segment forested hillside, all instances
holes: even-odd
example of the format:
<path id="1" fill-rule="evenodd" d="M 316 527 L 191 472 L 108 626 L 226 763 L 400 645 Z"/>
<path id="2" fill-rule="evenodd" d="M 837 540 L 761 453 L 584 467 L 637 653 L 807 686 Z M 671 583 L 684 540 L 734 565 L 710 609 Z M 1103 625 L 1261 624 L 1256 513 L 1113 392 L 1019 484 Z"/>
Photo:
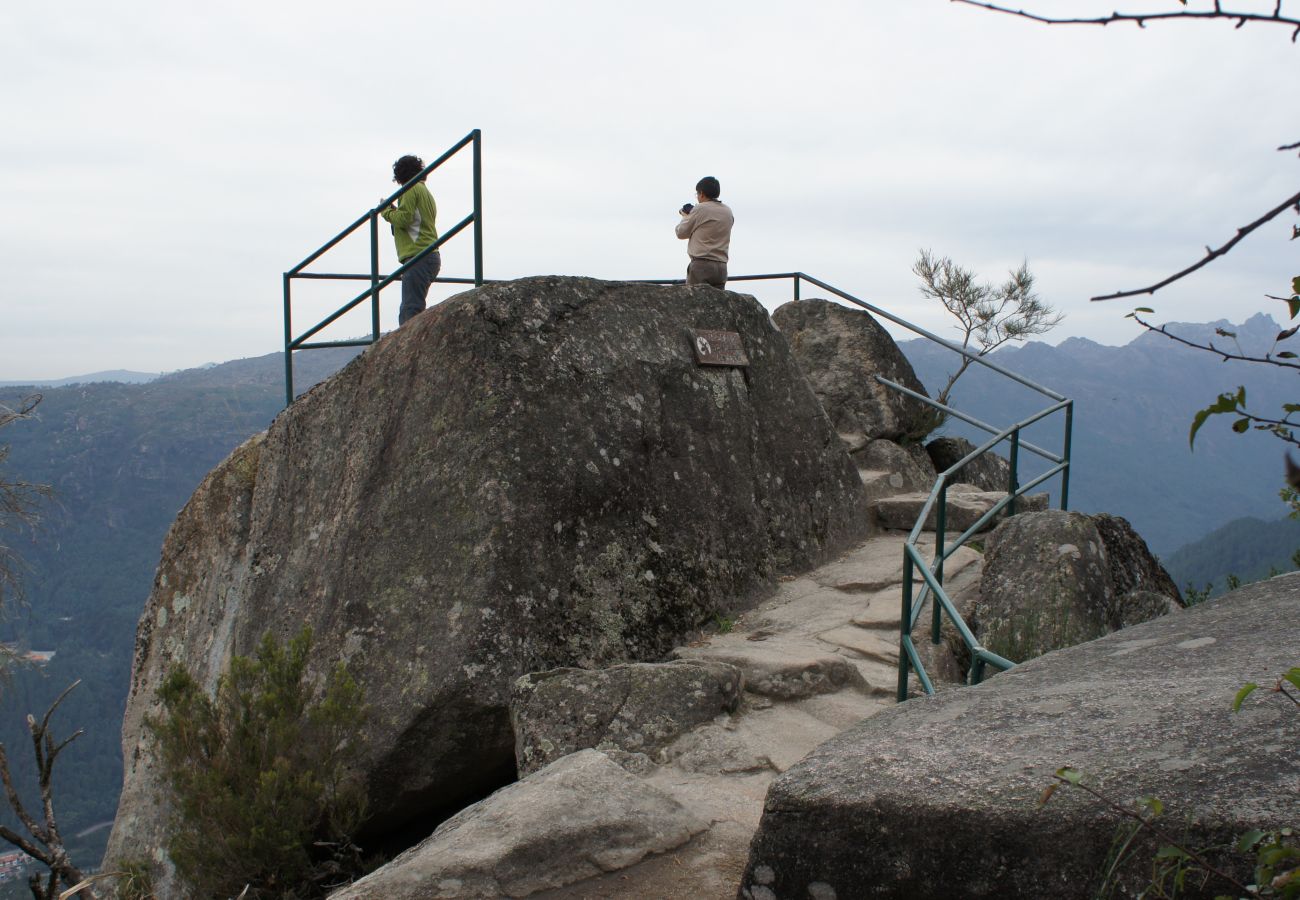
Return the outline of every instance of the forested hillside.
<path id="1" fill-rule="evenodd" d="M 121 781 L 120 728 L 129 680 L 136 624 L 151 585 L 165 531 L 204 475 L 244 439 L 265 428 L 283 405 L 282 356 L 276 354 L 168 375 L 147 384 L 98 383 L 45 389 L 34 419 L 14 423 L 1 437 L 10 444 L 9 476 L 53 485 L 55 498 L 45 505 L 43 527 L 17 548 L 27 561 L 27 607 L 9 611 L 0 638 L 26 649 L 55 651 L 53 659 L 41 668 L 20 670 L 0 692 L 0 734 L 23 784 L 34 784 L 24 715 L 41 712 L 60 691 L 79 677 L 83 683 L 60 708 L 55 730 L 64 736 L 81 727 L 86 733 L 60 757 L 57 802 L 65 834 L 113 817 Z M 296 378 L 301 386 L 311 385 L 346 362 L 351 351 L 319 351 L 300 355 Z M 0 401 L 11 406 L 32 389 L 0 387 Z"/>
<path id="2" fill-rule="evenodd" d="M 1216 596 L 1227 591 L 1227 576 L 1234 576 L 1244 583 L 1256 581 L 1297 568 L 1293 557 L 1300 551 L 1300 521 L 1288 518 L 1267 521 L 1256 518 L 1242 518 L 1229 523 L 1197 541 L 1186 545 L 1162 561 L 1181 588 L 1189 586 L 1200 592 L 1209 587 L 1209 596 Z"/>

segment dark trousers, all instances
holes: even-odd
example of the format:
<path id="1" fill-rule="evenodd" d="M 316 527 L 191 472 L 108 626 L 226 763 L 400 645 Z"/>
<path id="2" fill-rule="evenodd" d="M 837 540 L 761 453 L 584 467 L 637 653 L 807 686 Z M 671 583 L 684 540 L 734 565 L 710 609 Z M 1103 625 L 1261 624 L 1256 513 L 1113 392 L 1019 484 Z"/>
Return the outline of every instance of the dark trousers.
<path id="1" fill-rule="evenodd" d="M 686 285 L 692 285 L 707 284 L 723 290 L 727 279 L 727 264 L 719 261 L 706 259 L 692 259 L 687 268 Z"/>
<path id="2" fill-rule="evenodd" d="M 399 312 L 399 326 L 426 309 L 427 294 L 432 283 L 439 273 L 441 265 L 440 251 L 433 251 L 413 266 L 406 270 L 401 277 L 402 289 L 402 300 Z"/>

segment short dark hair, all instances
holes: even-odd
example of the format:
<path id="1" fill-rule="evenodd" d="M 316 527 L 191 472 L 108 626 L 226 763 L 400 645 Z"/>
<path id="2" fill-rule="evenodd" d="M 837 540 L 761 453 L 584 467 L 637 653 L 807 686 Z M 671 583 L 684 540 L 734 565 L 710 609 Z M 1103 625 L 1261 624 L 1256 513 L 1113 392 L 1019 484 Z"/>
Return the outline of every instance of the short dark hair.
<path id="1" fill-rule="evenodd" d="M 717 178 L 710 176 L 706 176 L 699 181 L 696 186 L 696 190 L 701 193 L 707 198 L 711 200 L 717 200 L 720 195 L 720 183 Z"/>
<path id="2" fill-rule="evenodd" d="M 420 157 L 412 155 L 404 155 L 393 164 L 394 180 L 401 184 L 405 184 L 417 176 L 424 168 L 424 163 Z"/>

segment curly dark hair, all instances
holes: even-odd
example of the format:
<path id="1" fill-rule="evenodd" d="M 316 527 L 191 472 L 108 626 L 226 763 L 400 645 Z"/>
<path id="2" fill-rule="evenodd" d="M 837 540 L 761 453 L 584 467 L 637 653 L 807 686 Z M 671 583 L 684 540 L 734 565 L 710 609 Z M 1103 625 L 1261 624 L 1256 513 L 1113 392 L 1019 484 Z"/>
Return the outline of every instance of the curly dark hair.
<path id="1" fill-rule="evenodd" d="M 400 184 L 405 184 L 415 178 L 423 169 L 425 165 L 420 157 L 413 155 L 404 155 L 393 164 L 394 181 Z"/>

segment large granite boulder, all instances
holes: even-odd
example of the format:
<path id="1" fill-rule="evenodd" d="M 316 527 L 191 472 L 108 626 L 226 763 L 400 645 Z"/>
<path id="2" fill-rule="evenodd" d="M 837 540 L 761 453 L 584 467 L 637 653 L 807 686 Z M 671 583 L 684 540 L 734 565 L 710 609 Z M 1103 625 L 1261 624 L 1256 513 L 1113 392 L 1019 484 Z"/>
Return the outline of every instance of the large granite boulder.
<path id="1" fill-rule="evenodd" d="M 522 897 L 632 865 L 646 856 L 677 847 L 709 827 L 667 794 L 628 773 L 596 750 L 587 749 L 569 756 L 461 811 L 440 826 L 430 837 L 356 883 L 330 895 L 331 900 L 417 900 Z"/>
<path id="2" fill-rule="evenodd" d="M 771 316 L 788 340 L 795 356 L 849 452 L 861 451 L 872 439 L 883 438 L 896 441 L 915 434 L 927 415 L 927 406 L 880 384 L 874 376 L 879 375 L 924 395 L 925 390 L 912 367 L 885 329 L 867 312 L 819 299 L 793 301 L 778 308 Z"/>
<path id="3" fill-rule="evenodd" d="M 585 748 L 595 748 L 630 768 L 647 769 L 653 755 L 693 728 L 737 708 L 743 687 L 742 673 L 734 666 L 707 660 L 617 665 L 596 671 L 569 667 L 525 675 L 514 683 L 509 709 L 516 743 L 516 761 L 521 776 L 537 770 L 563 756 Z"/>
<path id="4" fill-rule="evenodd" d="M 1092 898 L 1121 821 L 1082 791 L 1061 789 L 1045 808 L 1038 801 L 1058 767 L 1074 766 L 1120 804 L 1153 795 L 1163 801 L 1166 820 L 1188 846 L 1202 849 L 1248 884 L 1254 857 L 1225 852 L 1245 830 L 1294 826 L 1300 782 L 1300 714 L 1277 696 L 1257 691 L 1236 715 L 1231 709 L 1235 692 L 1246 681 L 1265 683 L 1296 664 L 1300 644 L 1300 575 L 1249 586 L 1215 601 L 1031 661 L 978 687 L 952 691 L 890 708 L 820 746 L 771 785 L 739 895 L 744 900 L 803 898 L 926 900 Z M 1156 841 L 1147 834 L 1120 873 L 1115 896 L 1133 896 L 1149 878 Z M 1184 895 L 1205 898 L 1228 892 L 1225 885 L 1210 883 Z"/>
<path id="5" fill-rule="evenodd" d="M 701 623 L 760 598 L 782 574 L 804 570 L 866 534 L 860 479 L 778 331 L 753 297 L 704 288 L 660 287 L 547 276 L 488 286 L 452 298 L 382 339 L 341 372 L 306 394 L 205 479 L 168 534 L 152 594 L 141 618 L 123 738 L 127 774 L 108 859 L 162 858 L 168 807 L 142 720 L 157 708 L 156 687 L 171 668 L 184 665 L 211 687 L 233 654 L 248 654 L 267 630 L 286 638 L 308 625 L 314 630 L 313 678 L 343 661 L 360 683 L 372 713 L 362 748 L 374 832 L 447 814 L 514 777 L 514 742 L 506 706 L 512 682 L 525 672 L 659 658 Z M 691 328 L 735 331 L 748 356 L 748 367 L 720 367 L 697 364 Z"/>
<path id="6" fill-rule="evenodd" d="M 1007 492 L 1010 479 L 1010 460 L 996 453 L 988 452 L 968 463 L 955 473 L 953 480 L 975 485 L 985 492 Z M 957 464 L 977 448 L 975 444 L 965 438 L 957 436 L 942 436 L 929 441 L 924 448 L 936 471 L 942 472 Z"/>
<path id="7" fill-rule="evenodd" d="M 976 635 L 988 649 L 1018 663 L 1047 652 L 1083 642 L 1179 608 L 1181 600 L 1173 583 L 1138 535 L 1122 519 L 1106 515 L 1100 528 L 1096 518 L 1078 512 L 1047 511 L 1025 513 L 1005 519 L 988 538 L 979 600 L 974 611 Z"/>

